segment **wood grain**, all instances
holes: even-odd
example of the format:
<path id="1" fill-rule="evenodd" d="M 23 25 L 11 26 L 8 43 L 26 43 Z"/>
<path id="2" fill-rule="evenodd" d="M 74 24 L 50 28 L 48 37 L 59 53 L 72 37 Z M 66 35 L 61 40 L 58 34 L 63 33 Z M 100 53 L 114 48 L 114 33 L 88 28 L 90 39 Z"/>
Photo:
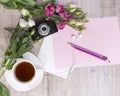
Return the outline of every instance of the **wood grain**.
<path id="1" fill-rule="evenodd" d="M 47 76 L 45 76 L 39 86 L 35 88 L 35 89 L 28 92 L 18 92 L 11 88 L 7 82 L 6 81 L 4 77 L 0 79 L 0 82 L 4 83 L 9 89 L 11 93 L 11 96 L 120 96 L 120 66 L 119 64 L 117 65 L 110 66 L 92 67 L 80 68 L 76 68 L 70 76 L 65 80 L 46 73 Z M 89 12 L 88 13 L 89 18 L 93 18 L 111 16 L 118 16 L 119 20 L 119 24 L 120 22 L 120 0 L 63 0 L 57 0 L 57 3 L 67 5 L 65 4 L 72 3 L 77 4 L 77 6 L 82 8 L 85 12 Z M 2 29 L 5 27 L 15 27 L 19 19 L 19 11 L 13 10 L 7 10 L 0 6 L 0 62 L 2 62 L 3 58 L 4 55 L 3 55 L 9 44 L 9 39 L 10 33 Z M 33 51 L 36 55 L 39 48 L 40 47 L 36 45 L 36 49 L 33 49 Z"/>

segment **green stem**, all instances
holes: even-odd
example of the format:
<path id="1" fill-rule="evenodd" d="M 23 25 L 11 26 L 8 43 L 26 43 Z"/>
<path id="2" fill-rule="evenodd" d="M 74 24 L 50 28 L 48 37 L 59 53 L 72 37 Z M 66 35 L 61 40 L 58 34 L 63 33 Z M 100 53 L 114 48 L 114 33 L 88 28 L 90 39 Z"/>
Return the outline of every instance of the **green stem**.
<path id="1" fill-rule="evenodd" d="M 0 69 L 0 78 L 3 76 L 6 71 L 6 69 Z"/>

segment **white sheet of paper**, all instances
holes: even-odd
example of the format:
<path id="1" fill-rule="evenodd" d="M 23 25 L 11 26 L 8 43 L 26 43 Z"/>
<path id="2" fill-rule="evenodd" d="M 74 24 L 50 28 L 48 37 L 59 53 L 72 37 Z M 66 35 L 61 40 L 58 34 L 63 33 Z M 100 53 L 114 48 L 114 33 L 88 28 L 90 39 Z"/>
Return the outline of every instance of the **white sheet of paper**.
<path id="1" fill-rule="evenodd" d="M 54 56 L 54 52 L 53 49 L 54 51 L 53 46 L 52 35 L 45 37 L 42 45 L 40 51 L 38 55 L 38 57 L 44 66 L 45 67 L 43 67 L 45 71 L 50 73 L 56 76 L 58 76 L 62 78 L 66 79 L 69 73 L 69 68 L 63 68 L 61 69 L 55 68 L 55 64 L 54 60 L 55 62 L 54 58 L 55 60 Z"/>

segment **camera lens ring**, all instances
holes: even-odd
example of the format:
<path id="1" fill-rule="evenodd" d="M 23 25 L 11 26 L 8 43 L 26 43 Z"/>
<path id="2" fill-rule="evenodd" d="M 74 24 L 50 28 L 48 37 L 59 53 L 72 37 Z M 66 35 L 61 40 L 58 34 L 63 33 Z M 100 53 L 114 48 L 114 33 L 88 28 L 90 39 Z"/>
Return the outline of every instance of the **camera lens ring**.
<path id="1" fill-rule="evenodd" d="M 43 36 L 48 35 L 50 31 L 50 27 L 45 23 L 43 23 L 39 25 L 38 29 L 38 33 Z"/>

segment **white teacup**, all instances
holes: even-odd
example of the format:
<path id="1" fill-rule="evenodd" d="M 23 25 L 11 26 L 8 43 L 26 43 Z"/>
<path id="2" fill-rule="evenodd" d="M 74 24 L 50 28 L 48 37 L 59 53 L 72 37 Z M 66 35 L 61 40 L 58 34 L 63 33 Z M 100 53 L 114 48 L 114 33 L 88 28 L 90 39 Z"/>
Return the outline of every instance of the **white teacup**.
<path id="1" fill-rule="evenodd" d="M 6 71 L 5 76 L 7 81 L 11 86 L 13 88 L 16 90 L 21 92 L 22 91 L 28 91 L 33 89 L 40 84 L 41 80 L 43 79 L 44 73 L 44 67 L 40 59 L 39 59 L 33 54 L 29 52 L 25 52 L 27 53 L 23 54 L 23 58 L 18 58 L 16 61 L 16 62 L 13 67 L 12 70 L 8 71 Z M 19 77 L 16 76 L 15 72 L 17 69 L 17 67 L 23 62 L 27 62 L 31 64 L 29 65 L 31 65 L 34 72 L 34 74 L 32 75 L 30 79 L 24 80 L 20 80 Z M 25 68 L 26 70 L 28 69 L 26 68 Z"/>

